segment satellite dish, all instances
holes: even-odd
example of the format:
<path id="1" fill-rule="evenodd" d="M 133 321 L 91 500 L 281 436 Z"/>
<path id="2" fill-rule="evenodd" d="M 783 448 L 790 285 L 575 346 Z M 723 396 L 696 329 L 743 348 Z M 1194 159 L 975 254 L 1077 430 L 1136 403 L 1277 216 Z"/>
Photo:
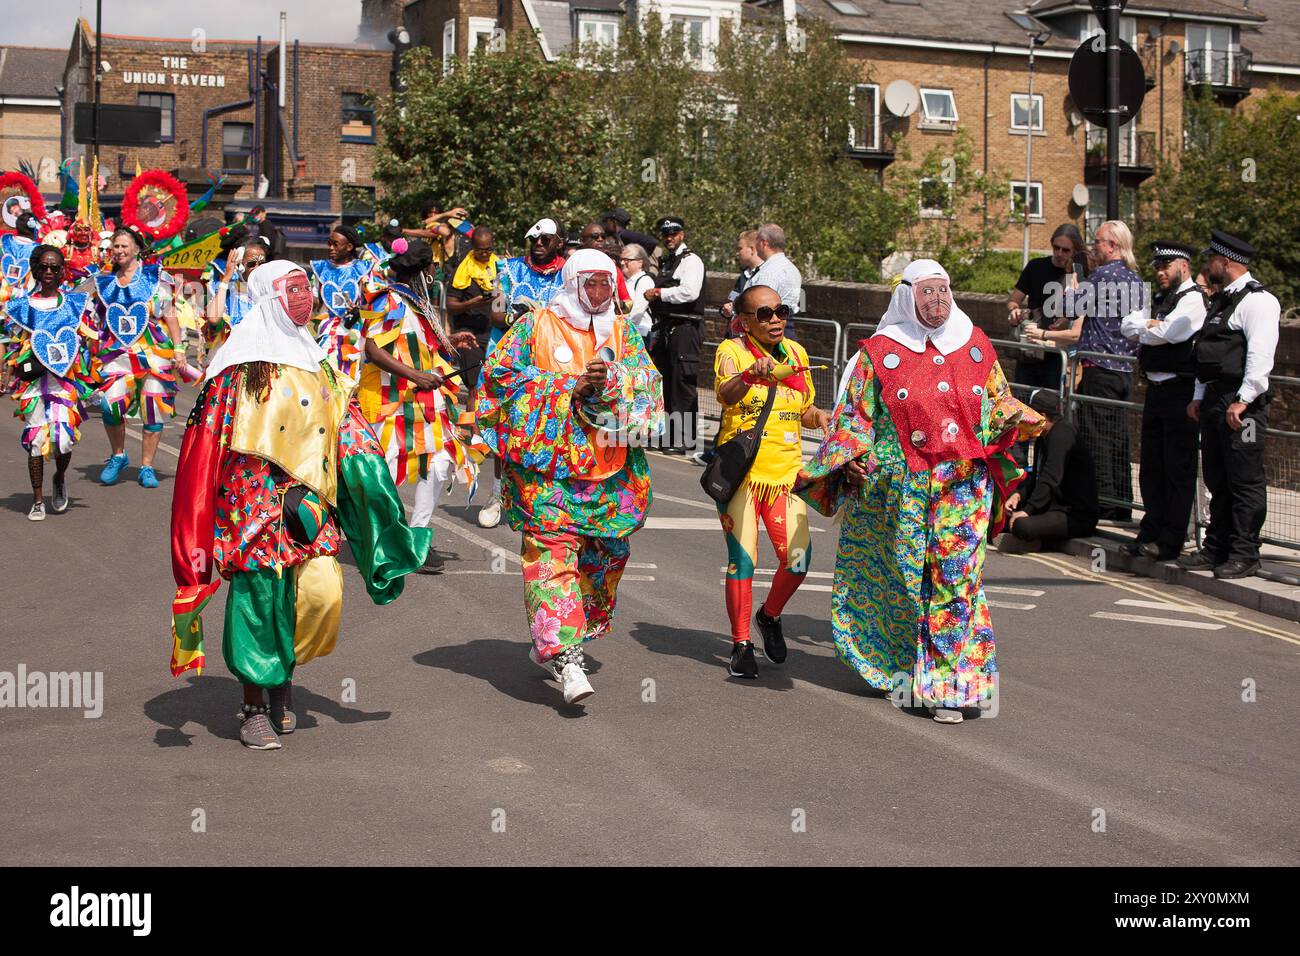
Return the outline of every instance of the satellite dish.
<path id="1" fill-rule="evenodd" d="M 920 104 L 920 98 L 916 87 L 906 80 L 899 79 L 892 82 L 887 86 L 884 92 L 884 102 L 886 107 L 891 114 L 898 117 L 906 117 L 914 113 Z"/>
<path id="2" fill-rule="evenodd" d="M 1069 123 L 1072 128 L 1076 128 L 1084 122 L 1084 118 L 1082 114 L 1077 111 L 1071 111 L 1069 115 Z"/>
<path id="3" fill-rule="evenodd" d="M 1079 183 L 1074 186 L 1071 197 L 1074 204 L 1081 208 L 1087 208 L 1089 201 L 1089 189 L 1085 184 Z"/>

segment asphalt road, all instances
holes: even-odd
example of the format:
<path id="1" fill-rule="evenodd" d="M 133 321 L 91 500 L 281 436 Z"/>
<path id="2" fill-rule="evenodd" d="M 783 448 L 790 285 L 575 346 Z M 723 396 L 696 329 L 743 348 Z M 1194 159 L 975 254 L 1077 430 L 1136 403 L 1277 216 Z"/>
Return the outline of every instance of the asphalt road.
<path id="1" fill-rule="evenodd" d="M 990 557 L 986 572 L 1002 676 L 998 715 L 948 728 L 868 693 L 860 680 L 834 658 L 828 615 L 835 526 L 815 517 L 813 573 L 785 611 L 790 657 L 781 668 L 761 661 L 757 683 L 727 679 L 722 536 L 693 464 L 652 454 L 656 497 L 649 526 L 635 536 L 614 632 L 590 648 L 596 694 L 584 709 L 564 706 L 556 685 L 528 660 L 515 534 L 505 527 L 479 530 L 459 488 L 437 516 L 439 549 L 458 555 L 443 577 L 411 577 L 401 600 L 381 609 L 369 604 L 359 577 L 347 567 L 343 633 L 335 653 L 298 670 L 295 693 L 301 728 L 275 753 L 249 753 L 237 743 L 238 688 L 219 658 L 222 589 L 207 616 L 209 669 L 201 677 L 170 678 L 168 509 L 188 390 L 159 457 L 160 490 L 137 486 L 138 430 L 129 443 L 132 465 L 113 489 L 95 483 L 108 444 L 93 415 L 73 459 L 70 512 L 33 524 L 17 419 L 0 421 L 0 580 L 5 590 L 0 671 L 101 671 L 105 703 L 97 720 L 68 709 L 1 709 L 0 863 L 7 864 L 611 864 L 1300 864 L 1300 761 L 1295 739 L 1300 641 L 1295 625 L 1059 556 Z"/>

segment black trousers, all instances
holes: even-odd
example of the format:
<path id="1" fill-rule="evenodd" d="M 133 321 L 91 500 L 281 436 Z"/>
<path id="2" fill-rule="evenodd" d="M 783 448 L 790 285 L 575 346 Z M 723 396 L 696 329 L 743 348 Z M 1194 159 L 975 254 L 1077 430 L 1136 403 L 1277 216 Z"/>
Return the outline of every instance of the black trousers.
<path id="1" fill-rule="evenodd" d="M 1128 501 L 1133 499 L 1132 477 L 1130 459 L 1130 441 L 1126 409 L 1083 402 L 1079 407 L 1079 433 L 1092 455 L 1095 465 L 1098 495 Z M 1084 366 L 1077 394 L 1124 401 L 1130 398 L 1132 386 L 1131 373 L 1110 370 L 1093 365 Z M 1131 515 L 1131 508 L 1102 502 L 1102 516 L 1126 521 Z"/>
<path id="2" fill-rule="evenodd" d="M 1236 386 L 1222 388 L 1212 384 L 1208 387 L 1201 406 L 1200 417 L 1203 478 L 1210 495 L 1210 526 L 1204 538 L 1203 549 L 1219 561 L 1234 560 L 1256 561 L 1259 557 L 1261 531 L 1267 512 L 1267 487 L 1264 469 L 1264 447 L 1268 405 L 1262 396 L 1253 401 L 1242 416 L 1243 429 L 1234 431 L 1226 422 L 1226 409 L 1236 398 Z"/>
<path id="3" fill-rule="evenodd" d="M 1037 360 L 1029 358 L 1023 354 L 1016 359 L 1013 381 L 1016 384 L 1038 388 L 1045 388 L 1060 392 L 1061 386 L 1062 359 L 1060 355 L 1054 352 L 1045 355 L 1043 359 Z"/>
<path id="4" fill-rule="evenodd" d="M 1187 407 L 1193 398 L 1194 383 L 1191 378 L 1177 378 L 1158 383 L 1148 381 L 1142 417 L 1139 483 L 1145 511 L 1140 526 L 1137 541 L 1158 543 L 1161 547 L 1180 549 L 1185 541 L 1195 496 L 1199 425 L 1187 415 Z"/>
<path id="5" fill-rule="evenodd" d="M 696 419 L 698 412 L 698 380 L 702 333 L 699 321 L 679 321 L 661 330 L 651 356 L 663 378 L 663 393 L 665 410 L 668 414 L 668 430 L 663 441 L 669 447 L 692 447 L 696 438 Z"/>
<path id="6" fill-rule="evenodd" d="M 1030 542 L 1038 541 L 1048 546 L 1057 545 L 1070 538 L 1085 537 L 1092 534 L 1096 529 L 1095 520 L 1081 518 L 1062 509 L 1049 509 L 1048 511 L 1035 515 L 1027 515 L 1016 520 L 1011 530 L 1013 535 L 1020 540 Z"/>

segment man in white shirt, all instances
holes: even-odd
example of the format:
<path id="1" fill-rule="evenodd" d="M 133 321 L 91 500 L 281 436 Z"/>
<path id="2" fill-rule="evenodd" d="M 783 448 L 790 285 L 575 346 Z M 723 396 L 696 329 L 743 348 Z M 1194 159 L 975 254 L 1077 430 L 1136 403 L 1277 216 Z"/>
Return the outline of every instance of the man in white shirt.
<path id="1" fill-rule="evenodd" d="M 1120 330 L 1126 339 L 1139 343 L 1138 361 L 1147 382 L 1142 420 L 1139 482 L 1144 510 L 1136 540 L 1124 546 L 1129 553 L 1165 562 L 1177 558 L 1183 549 L 1195 496 L 1198 437 L 1197 424 L 1187 416 L 1187 406 L 1193 395 L 1195 368 L 1192 359 L 1193 338 L 1202 326 L 1206 312 L 1205 300 L 1191 273 L 1191 258 L 1197 254 L 1193 247 L 1173 242 L 1154 242 L 1152 248 L 1158 294 L 1148 308 L 1139 309 L 1122 318 Z"/>
<path id="2" fill-rule="evenodd" d="M 695 424 L 698 411 L 698 379 L 702 334 L 700 318 L 705 267 L 703 260 L 686 246 L 683 219 L 670 216 L 659 219 L 655 226 L 666 252 L 661 258 L 655 286 L 644 294 L 655 322 L 651 337 L 650 354 L 663 378 L 663 393 L 668 422 L 666 445 L 662 450 L 668 454 L 687 454 L 697 441 Z"/>
<path id="3" fill-rule="evenodd" d="M 1247 267 L 1255 249 L 1247 242 L 1218 230 L 1213 230 L 1205 270 L 1209 282 L 1223 290 L 1213 299 L 1195 345 L 1196 384 L 1187 414 L 1200 422 L 1203 478 L 1210 495 L 1210 524 L 1200 549 L 1179 559 L 1179 565 L 1190 570 L 1212 569 L 1216 578 L 1229 579 L 1253 576 L 1259 569 L 1260 532 L 1266 516 L 1267 487 L 1264 469 L 1264 446 L 1267 423 L 1268 382 L 1279 337 L 1280 309 L 1279 301 L 1252 277 Z"/>
<path id="4" fill-rule="evenodd" d="M 782 303 L 792 310 L 791 319 L 787 321 L 785 335 L 792 338 L 794 333 L 793 316 L 799 313 L 801 305 L 802 277 L 798 269 L 785 254 L 786 238 L 783 228 L 775 223 L 768 223 L 758 229 L 755 250 L 762 262 L 749 281 L 747 287 L 766 286 L 775 290 L 780 295 Z"/>

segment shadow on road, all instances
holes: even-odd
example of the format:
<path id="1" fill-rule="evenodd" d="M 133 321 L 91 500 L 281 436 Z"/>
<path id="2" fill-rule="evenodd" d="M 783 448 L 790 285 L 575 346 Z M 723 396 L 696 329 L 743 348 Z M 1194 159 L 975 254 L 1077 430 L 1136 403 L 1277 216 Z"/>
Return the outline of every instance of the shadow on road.
<path id="1" fill-rule="evenodd" d="M 541 669 L 529 661 L 527 643 L 496 639 L 481 639 L 462 644 L 436 647 L 413 656 L 413 660 L 418 664 L 463 674 L 488 682 L 499 692 L 522 702 L 550 708 L 561 716 L 569 719 L 583 717 L 586 712 L 582 706 L 565 704 L 557 684 L 546 676 Z M 600 664 L 588 657 L 588 673 L 593 677 L 599 672 Z"/>
<path id="2" fill-rule="evenodd" d="M 192 722 L 202 724 L 211 736 L 234 741 L 238 740 L 238 712 L 243 699 L 241 685 L 232 677 L 192 677 L 182 686 L 165 692 L 146 702 L 143 709 L 146 716 L 159 725 L 154 742 L 160 747 L 187 747 L 195 735 L 184 732 L 185 724 Z M 390 711 L 366 711 L 347 707 L 332 699 L 312 692 L 299 684 L 293 684 L 293 708 L 298 720 L 298 731 L 314 728 L 320 725 L 314 714 L 325 715 L 340 725 L 390 719 Z"/>

